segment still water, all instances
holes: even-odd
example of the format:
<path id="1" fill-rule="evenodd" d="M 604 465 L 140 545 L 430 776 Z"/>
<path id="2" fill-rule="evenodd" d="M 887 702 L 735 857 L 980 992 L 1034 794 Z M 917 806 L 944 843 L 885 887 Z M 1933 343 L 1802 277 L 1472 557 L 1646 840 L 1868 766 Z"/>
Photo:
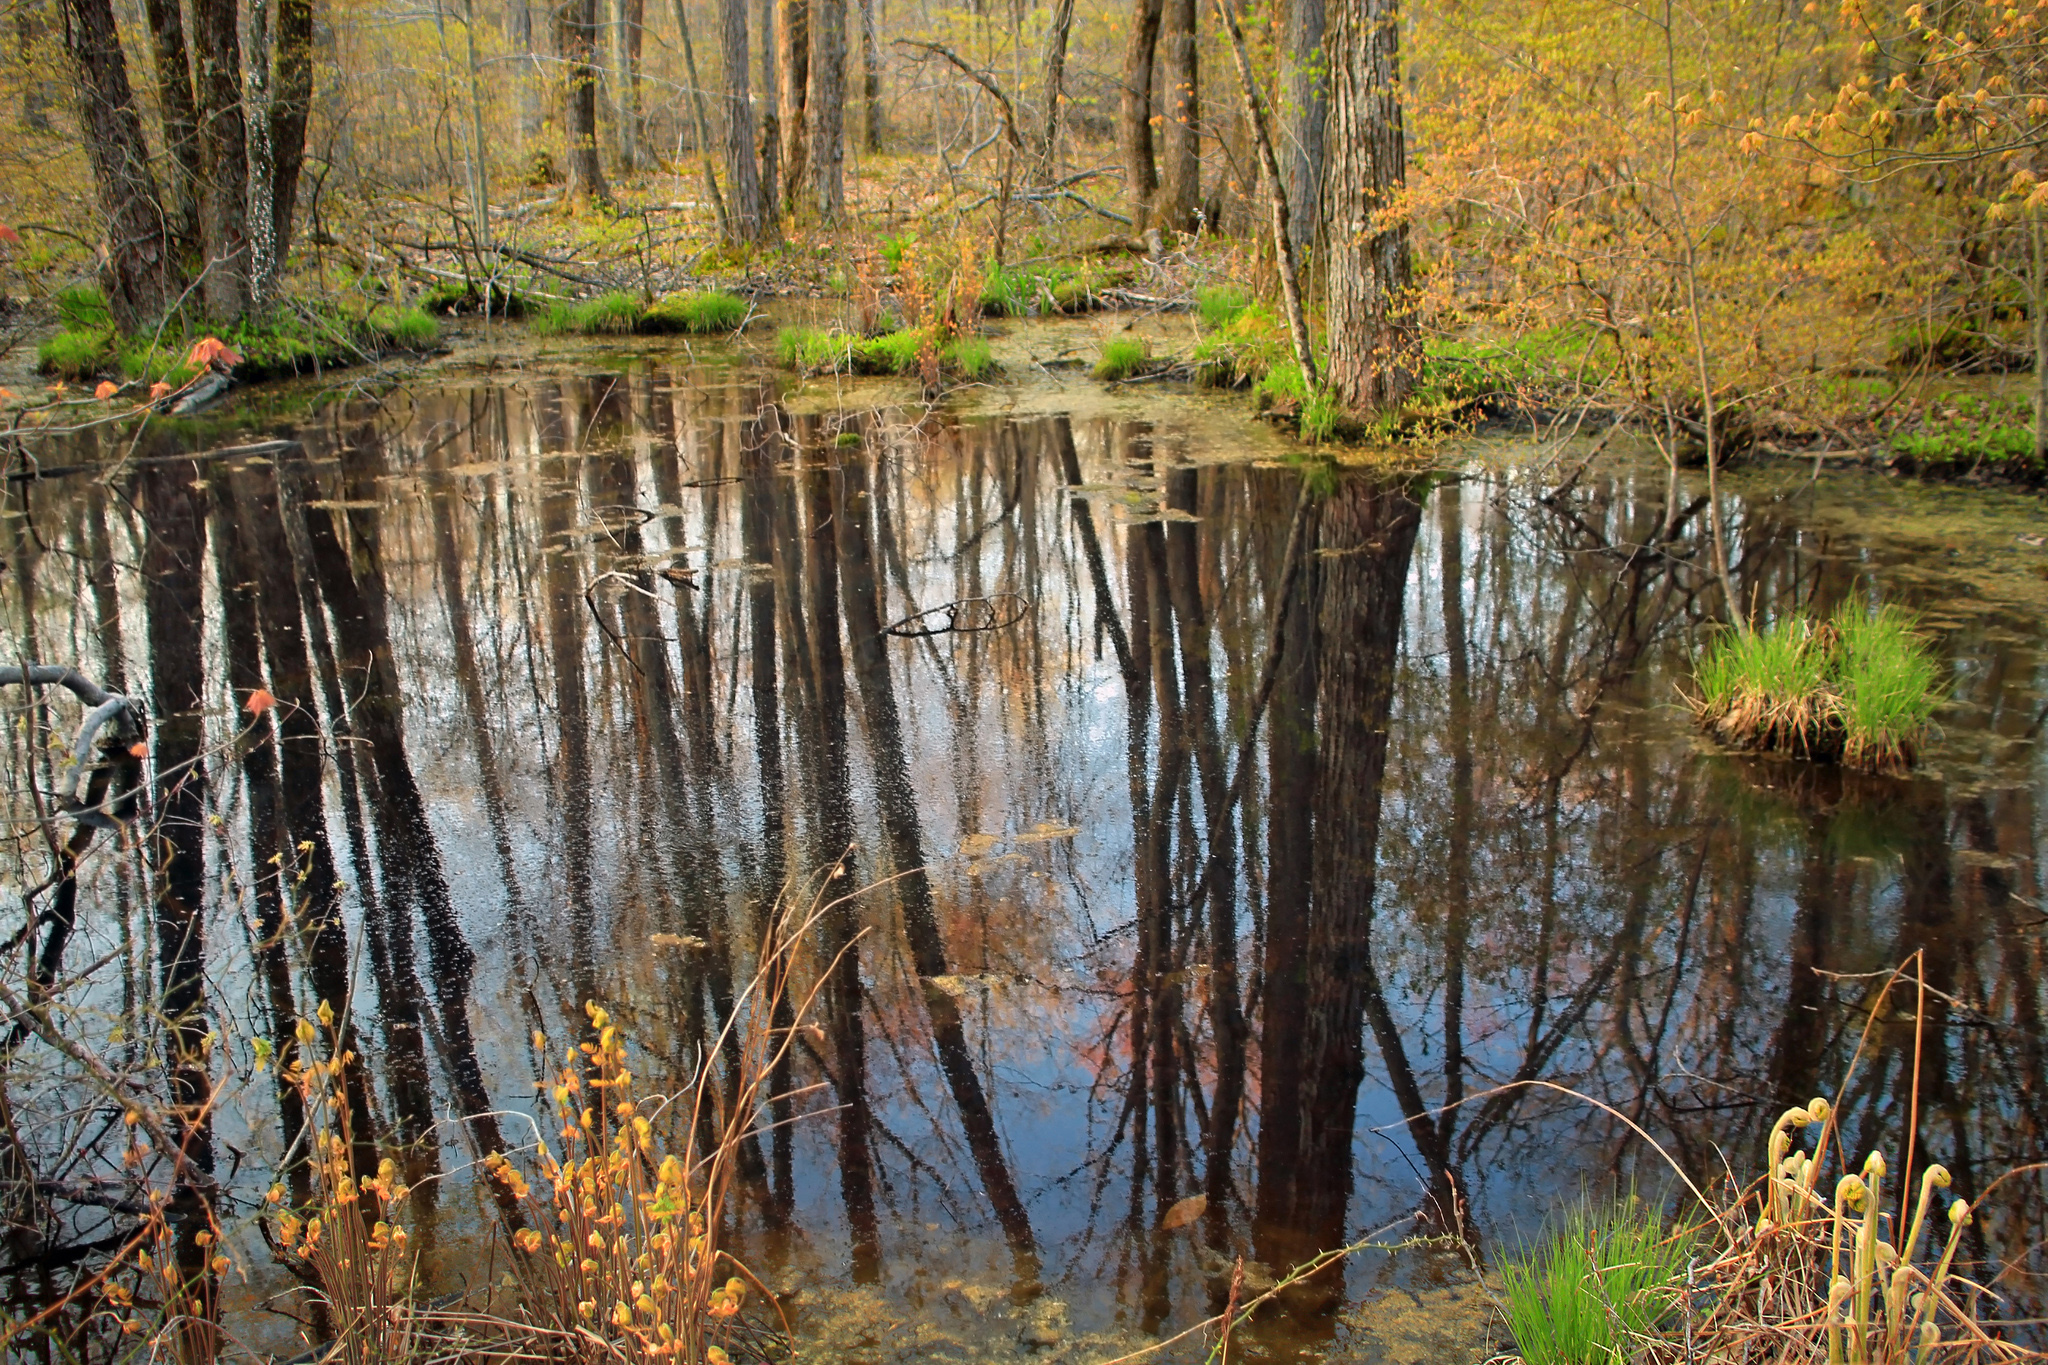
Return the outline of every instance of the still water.
<path id="1" fill-rule="evenodd" d="M 43 450 L 44 477 L 12 480 L 5 522 L 8 655 L 70 664 L 147 702 L 168 898 L 152 900 L 137 839 L 104 843 L 87 865 L 65 961 L 100 966 L 78 986 L 87 1028 L 151 1000 L 226 1039 L 207 1074 L 166 1077 L 171 1096 L 217 1092 L 208 1157 L 232 1187 L 266 1187 L 290 1119 L 245 1047 L 326 999 L 349 1002 L 369 1078 L 360 1116 L 436 1193 L 418 1234 L 442 1288 L 488 1276 L 472 1160 L 534 1136 L 535 1030 L 569 1037 L 587 999 L 613 1011 L 655 1090 L 687 1077 L 730 1006 L 781 885 L 837 863 L 851 910 L 804 970 L 847 952 L 804 1029 L 775 1127 L 748 1153 L 733 1238 L 827 1359 L 1106 1358 L 1221 1309 L 1239 1256 L 1259 1275 L 1368 1234 L 1465 1238 L 1359 1257 L 1289 1299 L 1250 1344 L 1271 1354 L 1478 1360 L 1488 1348 L 1470 1265 L 1516 1245 L 1583 1190 L 1674 1187 L 1646 1132 L 1698 1180 L 1753 1176 L 1779 1110 L 1844 1082 L 1850 1147 L 1898 1149 L 1917 1094 L 1917 1146 L 1970 1193 L 2044 1152 L 2044 568 L 2038 500 L 1799 470 L 1733 480 L 1734 582 L 1760 614 L 1880 596 L 1921 610 L 1954 688 L 1921 771 L 1898 781 L 1717 754 L 1690 729 L 1678 693 L 1713 614 L 1700 489 L 1653 460 L 1504 436 L 1435 452 L 1429 471 L 1350 470 L 1304 483 L 1244 427 L 1176 394 L 1117 409 L 1042 384 L 1018 412 L 959 416 L 850 391 L 785 401 L 786 382 L 752 369 L 648 358 L 494 376 L 446 376 L 293 419 Z M 2042 1181 L 2010 1179 L 1976 1230 L 2019 1319 L 2041 1316 Z M 1926 1008 L 1917 1054 L 1908 992 L 1877 1004 L 1885 971 L 1923 951 Z M 258 1340 L 271 1291 L 260 1269 L 234 1301 Z M 15 735 L 10 779 L 19 801 L 36 758 Z"/>

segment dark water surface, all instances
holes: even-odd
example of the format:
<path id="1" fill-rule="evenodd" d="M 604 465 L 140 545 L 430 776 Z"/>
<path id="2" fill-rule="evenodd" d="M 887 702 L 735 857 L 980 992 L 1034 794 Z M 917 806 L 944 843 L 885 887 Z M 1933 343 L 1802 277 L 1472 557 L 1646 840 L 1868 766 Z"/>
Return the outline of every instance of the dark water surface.
<path id="1" fill-rule="evenodd" d="M 1168 394 L 1137 416 L 950 416 L 897 409 L 791 410 L 762 373 L 654 361 L 598 372 L 449 382 L 206 443 L 297 442 L 195 462 L 192 437 L 147 435 L 121 471 L 9 485 L 9 654 L 70 663 L 152 702 L 156 769 L 198 761 L 164 815 L 191 922 L 157 924 L 132 851 L 91 864 L 70 959 L 124 954 L 103 1008 L 170 984 L 229 1037 L 279 1036 L 320 998 L 352 998 L 370 1082 L 363 1120 L 447 1181 L 419 1234 L 448 1285 L 483 1275 L 468 1164 L 482 1148 L 531 1140 L 535 1029 L 566 1037 L 587 998 L 613 1010 L 657 1090 L 686 1074 L 727 1008 L 783 880 L 846 858 L 862 927 L 796 1058 L 800 1118 L 765 1137 L 742 1188 L 735 1245 L 838 1359 L 1100 1358 L 1220 1309 L 1238 1255 L 1260 1272 L 1369 1233 L 1465 1232 L 1481 1258 L 1514 1244 L 1581 1189 L 1673 1183 L 1638 1125 L 1699 1179 L 1754 1175 L 1780 1109 L 1837 1088 L 1864 1038 L 1847 1098 L 1850 1147 L 1898 1153 L 1917 1085 L 1919 1160 L 1943 1160 L 1966 1195 L 2044 1152 L 2043 580 L 2039 501 L 1841 476 L 1737 479 L 1731 506 L 1738 590 L 1763 613 L 1881 595 L 1922 609 L 1955 688 L 1921 773 L 1896 781 L 1727 757 L 1695 740 L 1676 693 L 1709 616 L 1698 490 L 1649 465 L 1499 439 L 1448 452 L 1435 476 L 1342 472 L 1300 506 L 1294 469 L 1234 461 L 1241 434 Z M 1419 1249 L 1363 1257 L 1260 1330 L 1267 1350 L 1400 1358 L 1480 1348 L 1462 1253 Z M 284 1146 L 277 1090 L 227 1047 L 214 1159 L 258 1190 Z M 2012 1313 L 2039 1316 L 2043 1182 L 2008 1180 L 1977 1226 L 1980 1253 L 2022 1256 Z M 338 882 L 346 930 L 263 951 L 290 901 L 267 870 L 273 849 L 304 890 Z M 1911 1008 L 1871 1011 L 1883 971 L 1924 949 L 1927 1014 L 1917 1058 Z M 1280 649 L 1238 804 L 1227 803 L 1275 635 Z M 240 746 L 244 698 L 260 686 L 285 702 Z M 1197 1194 L 1207 1210 L 1174 1232 L 1161 1219 Z"/>

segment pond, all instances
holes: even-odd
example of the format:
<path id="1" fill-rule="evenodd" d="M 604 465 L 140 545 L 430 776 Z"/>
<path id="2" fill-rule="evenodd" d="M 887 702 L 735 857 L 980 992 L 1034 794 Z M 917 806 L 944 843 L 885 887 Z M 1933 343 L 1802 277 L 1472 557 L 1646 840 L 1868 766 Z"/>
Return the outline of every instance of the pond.
<path id="1" fill-rule="evenodd" d="M 1682 708 L 1690 654 L 1711 626 L 1702 478 L 1611 442 L 1494 434 L 1430 452 L 1429 467 L 1303 471 L 1227 403 L 1155 387 L 1111 401 L 1079 377 L 933 409 L 894 389 L 791 385 L 741 358 L 662 354 L 438 373 L 296 416 L 77 441 L 10 480 L 5 521 L 9 656 L 69 664 L 149 703 L 156 832 L 104 840 L 86 864 L 63 957 L 87 1029 L 148 1001 L 227 1041 L 172 1096 L 215 1088 L 210 1157 L 230 1187 L 259 1196 L 286 1149 L 279 1093 L 248 1050 L 330 999 L 355 1019 L 367 1080 L 359 1115 L 434 1193 L 417 1235 L 438 1289 L 490 1278 L 475 1157 L 534 1137 L 535 1088 L 593 999 L 612 1011 L 653 1090 L 676 1086 L 713 1042 L 782 887 L 837 865 L 847 901 L 798 970 L 827 980 L 737 1192 L 734 1250 L 779 1290 L 817 1359 L 1103 1361 L 1221 1310 L 1240 1257 L 1253 1287 L 1312 1254 L 1375 1234 L 1382 1245 L 1290 1292 L 1244 1346 L 1269 1358 L 1482 1359 L 1492 1346 L 1471 1265 L 1513 1249 L 1586 1191 L 1673 1196 L 1676 1176 L 1753 1178 L 1781 1109 L 1843 1086 L 1849 1146 L 1897 1153 L 1917 1105 L 1916 1147 L 1973 1196 L 2045 1143 L 2043 626 L 2048 580 L 2038 499 L 1801 468 L 1734 476 L 1727 497 L 1736 589 L 1760 613 L 1879 597 L 1920 610 L 1954 689 L 1919 771 L 1884 780 L 1714 751 Z M 2016 1176 L 1974 1229 L 1979 1258 L 2015 1257 L 2007 1315 L 2041 1318 L 2042 1183 Z M 287 1347 L 290 1323 L 257 1310 L 286 1284 L 256 1247 L 232 1294 L 250 1340 Z M 39 753 L 15 730 L 16 892 L 47 875 L 23 812 Z M 286 916 L 332 900 L 347 931 L 280 935 Z M 1888 971 L 1918 954 L 1915 981 L 1882 996 Z M 87 1122 L 44 1115 L 44 1141 Z"/>

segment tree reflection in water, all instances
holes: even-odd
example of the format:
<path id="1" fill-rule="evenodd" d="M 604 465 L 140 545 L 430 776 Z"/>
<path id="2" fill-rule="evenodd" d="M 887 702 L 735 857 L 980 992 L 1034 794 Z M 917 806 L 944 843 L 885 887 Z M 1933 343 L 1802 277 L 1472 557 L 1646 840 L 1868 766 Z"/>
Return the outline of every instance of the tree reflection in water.
<path id="1" fill-rule="evenodd" d="M 414 1181 L 527 1138 L 536 1027 L 566 1040 L 601 998 L 670 1085 L 714 1047 L 783 884 L 835 864 L 841 904 L 805 960 L 827 981 L 744 1161 L 740 1243 L 764 1273 L 879 1282 L 907 1301 L 963 1277 L 1061 1298 L 1084 1327 L 1164 1328 L 1220 1308 L 1238 1256 L 1274 1267 L 1407 1219 L 1478 1243 L 1539 1224 L 1551 1201 L 1616 1175 L 1665 1182 L 1614 1116 L 1512 1081 L 1572 1085 L 1652 1131 L 1699 1171 L 1754 1152 L 1777 1110 L 1842 1075 L 1884 968 L 1924 947 L 1929 994 L 1916 1141 L 1973 1190 L 2041 1148 L 2043 1049 L 2038 813 L 2039 622 L 1987 603 L 1952 623 L 1960 700 L 1931 771 L 1905 782 L 1854 779 L 1697 753 L 1671 698 L 1701 620 L 1697 500 L 1656 470 L 1584 471 L 1547 490 L 1529 465 L 1475 463 L 1461 480 L 1345 472 L 1299 504 L 1294 471 L 1215 461 L 1198 433 L 1128 421 L 791 412 L 754 376 L 650 367 L 450 389 L 331 409 L 274 456 L 140 464 L 112 520 L 99 483 L 36 484 L 49 553 L 13 559 L 19 638 L 119 677 L 139 618 L 156 727 L 153 841 L 87 862 L 74 958 L 85 962 L 151 906 L 154 980 L 130 977 L 171 1016 L 162 1084 L 204 1170 L 223 1120 L 263 1181 L 302 1121 L 285 1086 L 268 1116 L 210 1116 L 208 1030 L 287 1037 L 292 1016 L 350 996 L 353 943 L 365 949 L 349 1104 L 362 1144 L 404 1148 Z M 1812 505 L 1755 495 L 1741 506 L 1737 588 L 1767 610 L 1872 590 L 1935 601 L 1944 586 L 1880 529 L 1848 548 L 1807 524 Z M 1913 1088 L 1911 1021 L 1873 1024 L 1848 1134 L 1866 1148 L 1903 1123 Z M 1326 1340 L 1373 1277 L 1414 1268 L 1361 1263 L 1289 1299 L 1291 1341 Z M 899 639 L 886 625 L 948 603 L 1005 594 L 1029 609 L 1001 629 Z M 1979 1226 L 1980 1254 L 2038 1241 L 2043 1211 L 2035 1186 Z M 441 1199 L 442 1275 L 459 1275 L 475 1225 L 468 1196 Z M 258 687 L 282 699 L 232 759 L 217 743 Z M 1191 1196 L 1207 1206 L 1188 1230 L 1160 1227 Z"/>

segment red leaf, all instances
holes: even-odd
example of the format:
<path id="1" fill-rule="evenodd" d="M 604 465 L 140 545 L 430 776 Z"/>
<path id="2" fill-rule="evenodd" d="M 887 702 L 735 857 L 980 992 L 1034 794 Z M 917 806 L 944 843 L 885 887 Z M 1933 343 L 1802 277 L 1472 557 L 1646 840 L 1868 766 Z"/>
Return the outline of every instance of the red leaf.
<path id="1" fill-rule="evenodd" d="M 128 754 L 138 759 L 146 758 L 148 754 L 148 747 L 146 743 L 139 741 L 129 747 Z"/>
<path id="2" fill-rule="evenodd" d="M 23 240 L 17 231 L 9 226 L 0 223 L 0 241 L 15 245 L 21 245 Z"/>
<path id="3" fill-rule="evenodd" d="M 119 392 L 119 386 L 111 381 L 103 381 L 95 388 L 95 398 L 105 401 L 112 398 Z"/>
<path id="4" fill-rule="evenodd" d="M 194 343 L 187 357 L 187 364 L 199 367 L 208 367 L 218 362 L 224 367 L 230 367 L 239 362 L 241 357 L 218 338 L 209 335 Z"/>
<path id="5" fill-rule="evenodd" d="M 259 716 L 277 704 L 277 699 L 266 689 L 259 687 L 253 691 L 244 703 L 244 709 L 253 716 Z"/>

